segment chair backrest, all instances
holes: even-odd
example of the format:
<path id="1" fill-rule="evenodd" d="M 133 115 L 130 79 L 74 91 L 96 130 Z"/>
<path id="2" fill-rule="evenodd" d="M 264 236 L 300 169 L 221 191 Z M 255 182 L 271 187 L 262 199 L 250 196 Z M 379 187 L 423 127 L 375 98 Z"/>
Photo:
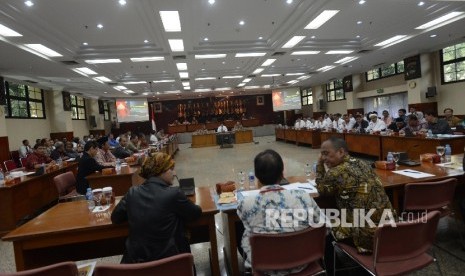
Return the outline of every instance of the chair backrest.
<path id="1" fill-rule="evenodd" d="M 453 200 L 457 179 L 451 178 L 440 181 L 434 182 L 422 182 L 406 184 L 404 192 L 404 211 L 412 211 L 435 210 L 439 209 L 450 204 Z"/>
<path id="2" fill-rule="evenodd" d="M 16 163 L 12 160 L 7 160 L 3 162 L 5 163 L 4 164 L 6 171 L 10 171 L 15 169 L 17 168 Z"/>
<path id="3" fill-rule="evenodd" d="M 398 222 L 395 227 L 388 224 L 378 227 L 375 233 L 374 240 L 374 261 L 375 267 L 381 263 L 388 262 L 405 261 L 420 255 L 426 253 L 432 245 L 434 241 L 440 216 L 440 211 L 432 211 L 423 217 L 412 221 Z"/>
<path id="4" fill-rule="evenodd" d="M 59 197 L 60 196 L 64 196 L 71 192 L 74 188 L 75 190 L 76 180 L 74 174 L 70 171 L 65 173 L 58 175 L 53 178 L 53 180 L 57 189 Z"/>
<path id="5" fill-rule="evenodd" d="M 128 276 L 126 275 L 135 276 L 158 275 L 181 276 L 193 276 L 193 256 L 189 252 L 158 260 L 144 263 L 130 264 L 99 264 L 95 267 L 93 276 Z"/>
<path id="6" fill-rule="evenodd" d="M 18 168 L 20 165 L 20 160 L 19 151 L 17 150 L 13 151 L 10 152 L 11 156 L 11 158 L 16 164 Z"/>
<path id="7" fill-rule="evenodd" d="M 76 264 L 73 262 L 63 262 L 56 264 L 52 265 L 34 269 L 30 270 L 13 273 L 0 273 L 0 276 L 78 276 L 78 270 Z"/>
<path id="8" fill-rule="evenodd" d="M 22 167 L 26 167 L 27 159 L 27 157 L 23 157 L 21 158 L 20 159 L 20 163 Z"/>
<path id="9" fill-rule="evenodd" d="M 326 228 L 324 224 L 322 227 L 316 228 L 309 227 L 301 231 L 276 234 L 252 234 L 250 238 L 251 254 L 251 259 L 252 269 L 256 271 L 286 270 L 314 262 L 320 259 L 324 256 L 325 246 Z"/>

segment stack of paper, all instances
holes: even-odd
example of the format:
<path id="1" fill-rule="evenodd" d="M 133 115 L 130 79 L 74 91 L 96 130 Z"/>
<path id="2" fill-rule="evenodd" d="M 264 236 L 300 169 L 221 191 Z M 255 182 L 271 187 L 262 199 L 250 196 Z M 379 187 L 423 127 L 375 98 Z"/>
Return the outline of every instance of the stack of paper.
<path id="1" fill-rule="evenodd" d="M 397 170 L 392 172 L 395 173 L 399 174 L 413 178 L 422 178 L 435 176 L 435 175 L 418 171 L 416 170 L 407 169 L 403 170 Z"/>

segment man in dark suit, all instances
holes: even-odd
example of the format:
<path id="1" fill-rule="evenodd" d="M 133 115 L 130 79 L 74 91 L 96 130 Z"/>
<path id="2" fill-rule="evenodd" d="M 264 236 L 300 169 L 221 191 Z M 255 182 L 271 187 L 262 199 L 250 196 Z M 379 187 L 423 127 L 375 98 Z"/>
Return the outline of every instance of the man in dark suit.
<path id="1" fill-rule="evenodd" d="M 89 189 L 89 184 L 86 177 L 96 171 L 100 171 L 104 168 L 110 168 L 113 166 L 103 166 L 98 164 L 94 157 L 98 151 L 98 146 L 97 142 L 93 141 L 88 141 L 85 145 L 83 154 L 79 161 L 78 167 L 78 171 L 76 179 L 76 191 L 81 194 L 85 195 L 88 187 Z"/>
<path id="2" fill-rule="evenodd" d="M 369 126 L 368 121 L 364 120 L 363 116 L 361 114 L 357 114 L 355 118 L 356 119 L 356 123 L 354 125 L 352 129 L 352 132 L 361 133 L 365 133 L 365 129 Z"/>

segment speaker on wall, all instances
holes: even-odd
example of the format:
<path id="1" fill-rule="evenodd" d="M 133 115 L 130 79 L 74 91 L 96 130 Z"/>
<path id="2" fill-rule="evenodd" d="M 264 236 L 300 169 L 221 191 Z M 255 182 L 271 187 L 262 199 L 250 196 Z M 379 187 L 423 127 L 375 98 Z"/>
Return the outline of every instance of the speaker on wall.
<path id="1" fill-rule="evenodd" d="M 326 107 L 326 101 L 325 103 L 324 99 L 319 99 L 318 103 L 319 107 L 320 110 L 324 110 Z"/>
<path id="2" fill-rule="evenodd" d="M 432 87 L 428 87 L 427 90 L 426 94 L 426 98 L 435 97 L 437 94 L 436 87 L 434 86 Z"/>
<path id="3" fill-rule="evenodd" d="M 104 114 L 104 101 L 102 100 L 98 100 L 98 104 L 99 114 Z"/>

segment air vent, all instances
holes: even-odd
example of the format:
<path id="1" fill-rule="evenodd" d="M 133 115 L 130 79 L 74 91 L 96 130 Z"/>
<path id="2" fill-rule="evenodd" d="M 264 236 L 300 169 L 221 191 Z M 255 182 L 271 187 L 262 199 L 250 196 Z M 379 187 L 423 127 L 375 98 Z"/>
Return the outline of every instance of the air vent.
<path id="1" fill-rule="evenodd" d="M 70 61 L 62 61 L 60 62 L 66 65 L 78 65 L 79 63 L 73 60 L 68 60 Z"/>
<path id="2" fill-rule="evenodd" d="M 286 54 L 286 52 L 276 52 L 271 55 L 273 56 L 282 56 Z"/>
<path id="3" fill-rule="evenodd" d="M 247 78 L 255 78 L 257 76 L 255 75 L 251 74 L 253 75 L 248 75 Z"/>
<path id="4" fill-rule="evenodd" d="M 180 55 L 176 56 L 173 56 L 173 60 L 185 60 L 186 59 L 186 55 Z"/>
<path id="5" fill-rule="evenodd" d="M 107 82 L 106 84 L 113 86 L 118 85 L 118 83 L 116 82 Z"/>
<path id="6" fill-rule="evenodd" d="M 35 84 L 39 83 L 36 81 L 29 80 L 24 80 L 24 82 Z"/>
<path id="7" fill-rule="evenodd" d="M 374 50 L 370 50 L 364 49 L 366 50 L 361 50 L 356 53 L 360 54 L 366 54 L 371 52 Z"/>

